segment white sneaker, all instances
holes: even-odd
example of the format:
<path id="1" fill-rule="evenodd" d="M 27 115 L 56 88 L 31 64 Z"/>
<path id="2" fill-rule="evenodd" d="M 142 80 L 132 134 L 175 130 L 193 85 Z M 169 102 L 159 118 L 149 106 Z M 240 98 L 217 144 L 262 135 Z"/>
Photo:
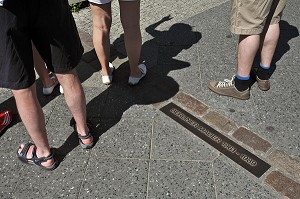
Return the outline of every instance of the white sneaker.
<path id="1" fill-rule="evenodd" d="M 107 85 L 111 84 L 113 77 L 112 75 L 115 68 L 114 67 L 111 62 L 110 64 L 109 62 L 109 75 L 102 75 L 102 83 L 106 85 Z"/>
<path id="2" fill-rule="evenodd" d="M 140 70 L 142 74 L 142 76 L 140 77 L 135 77 L 129 76 L 128 83 L 128 84 L 132 86 L 137 85 L 142 78 L 145 77 L 146 73 L 147 73 L 147 69 L 145 64 L 140 64 L 138 67 Z"/>
<path id="3" fill-rule="evenodd" d="M 44 95 L 48 95 L 52 94 L 52 93 L 54 89 L 58 84 L 58 81 L 54 75 L 53 77 L 49 78 L 53 80 L 53 82 L 52 86 L 47 88 L 43 87 L 43 93 Z"/>

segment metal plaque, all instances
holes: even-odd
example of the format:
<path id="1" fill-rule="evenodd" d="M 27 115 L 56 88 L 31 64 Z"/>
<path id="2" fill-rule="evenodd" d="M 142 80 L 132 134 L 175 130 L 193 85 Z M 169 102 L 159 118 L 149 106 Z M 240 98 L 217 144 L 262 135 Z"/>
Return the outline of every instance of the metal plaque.
<path id="1" fill-rule="evenodd" d="M 271 166 L 267 163 L 256 156 L 221 133 L 209 126 L 186 111 L 182 109 L 173 103 L 170 103 L 165 106 L 160 109 L 160 110 L 183 126 L 197 136 L 225 155 L 257 177 L 261 177 Z"/>

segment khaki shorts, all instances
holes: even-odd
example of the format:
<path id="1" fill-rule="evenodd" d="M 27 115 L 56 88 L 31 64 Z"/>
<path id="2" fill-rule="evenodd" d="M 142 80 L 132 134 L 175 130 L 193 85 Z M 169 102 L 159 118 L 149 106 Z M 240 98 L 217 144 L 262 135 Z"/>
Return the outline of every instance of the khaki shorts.
<path id="1" fill-rule="evenodd" d="M 265 26 L 266 25 L 279 23 L 284 8 L 287 0 L 232 0 L 231 26 L 231 32 L 236 34 L 243 35 L 251 35 L 258 34 L 262 33 Z"/>

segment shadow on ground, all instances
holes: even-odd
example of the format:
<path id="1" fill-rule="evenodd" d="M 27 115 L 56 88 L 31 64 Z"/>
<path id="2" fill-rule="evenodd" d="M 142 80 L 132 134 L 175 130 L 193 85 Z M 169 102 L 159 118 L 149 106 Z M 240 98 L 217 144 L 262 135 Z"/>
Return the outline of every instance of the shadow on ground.
<path id="1" fill-rule="evenodd" d="M 147 65 L 148 71 L 146 77 L 137 85 L 132 87 L 127 84 L 129 73 L 129 66 L 128 62 L 122 63 L 114 72 L 114 82 L 103 92 L 90 101 L 87 105 L 88 118 L 93 122 L 93 131 L 96 144 L 102 134 L 119 122 L 125 112 L 134 105 L 153 105 L 171 99 L 179 90 L 179 85 L 174 79 L 168 76 L 168 73 L 173 70 L 178 70 L 191 65 L 183 60 L 176 60 L 175 56 L 179 54 L 183 49 L 187 49 L 197 42 L 201 39 L 201 33 L 192 31 L 192 27 L 186 24 L 180 23 L 172 25 L 168 31 L 160 31 L 154 30 L 158 25 L 170 19 L 169 15 L 158 22 L 148 27 L 146 30 L 153 38 L 143 44 L 142 49 L 143 53 L 141 57 L 142 61 Z M 62 159 L 71 151 L 78 146 L 78 138 L 74 131 L 67 139 L 63 145 L 58 150 Z M 113 43 L 117 53 L 111 56 L 111 61 L 117 58 L 122 58 L 126 57 L 123 36 L 122 34 Z M 84 70 L 79 73 L 81 80 L 87 79 L 88 75 L 84 73 L 85 68 L 78 71 Z M 90 51 L 89 57 L 93 54 L 93 59 L 89 58 L 90 62 L 94 62 L 97 58 L 95 51 Z M 94 70 L 100 69 L 100 65 L 91 69 Z"/>

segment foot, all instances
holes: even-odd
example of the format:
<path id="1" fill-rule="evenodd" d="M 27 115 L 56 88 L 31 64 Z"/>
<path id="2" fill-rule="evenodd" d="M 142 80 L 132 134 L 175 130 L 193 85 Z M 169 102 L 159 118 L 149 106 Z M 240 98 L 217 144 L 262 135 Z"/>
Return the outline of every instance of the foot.
<path id="1" fill-rule="evenodd" d="M 237 90 L 234 84 L 234 80 L 235 76 L 233 76 L 231 80 L 226 79 L 223 81 L 211 81 L 208 86 L 210 90 L 211 90 L 216 93 L 221 95 L 228 96 L 244 100 L 246 100 L 250 98 L 250 90 L 249 88 L 244 91 L 241 91 Z"/>
<path id="2" fill-rule="evenodd" d="M 54 89 L 58 84 L 58 81 L 55 76 L 54 76 L 50 78 L 53 82 L 53 84 L 49 87 L 43 87 L 43 93 L 44 95 L 48 95 L 52 94 L 52 93 Z"/>
<path id="3" fill-rule="evenodd" d="M 106 85 L 107 85 L 111 84 L 113 77 L 113 75 L 112 75 L 115 68 L 114 67 L 112 64 L 113 63 L 109 63 L 109 74 L 105 75 L 102 75 L 102 83 Z"/>
<path id="4" fill-rule="evenodd" d="M 256 79 L 259 89 L 263 91 L 266 91 L 270 89 L 270 83 L 269 79 L 265 80 L 259 79 L 258 75 L 257 77 L 256 75 Z"/>
<path id="5" fill-rule="evenodd" d="M 147 69 L 145 64 L 141 64 L 139 65 L 138 66 L 138 67 L 141 73 L 141 76 L 138 77 L 130 76 L 129 75 L 128 84 L 131 86 L 137 85 L 144 76 L 145 78 L 146 72 L 147 74 Z"/>
<path id="6" fill-rule="evenodd" d="M 74 119 L 72 118 L 71 122 L 71 126 L 73 126 L 75 134 L 76 133 L 77 133 L 79 141 L 79 145 L 80 144 L 82 148 L 87 149 L 89 149 L 93 147 L 94 145 L 93 136 L 89 129 L 88 129 L 84 132 L 80 132 L 78 131 L 76 123 Z M 87 122 L 87 126 L 88 126 L 92 125 L 89 119 Z"/>
<path id="7" fill-rule="evenodd" d="M 10 110 L 6 110 L 8 111 L 5 111 L 1 113 L 0 114 L 0 133 L 11 123 L 13 115 L 11 111 Z"/>
<path id="8" fill-rule="evenodd" d="M 79 143 L 83 149 L 88 149 L 92 148 L 94 144 L 93 139 L 93 137 L 90 131 L 85 135 L 82 135 L 78 133 Z"/>
<path id="9" fill-rule="evenodd" d="M 57 163 L 53 156 L 53 153 L 51 152 L 46 153 L 41 155 L 41 157 L 40 158 L 37 154 L 37 150 L 35 145 L 31 143 L 26 143 L 28 144 L 21 144 L 17 152 L 18 158 L 23 162 L 29 164 L 34 164 L 43 168 L 47 170 L 52 170 L 56 168 L 57 164 Z"/>

